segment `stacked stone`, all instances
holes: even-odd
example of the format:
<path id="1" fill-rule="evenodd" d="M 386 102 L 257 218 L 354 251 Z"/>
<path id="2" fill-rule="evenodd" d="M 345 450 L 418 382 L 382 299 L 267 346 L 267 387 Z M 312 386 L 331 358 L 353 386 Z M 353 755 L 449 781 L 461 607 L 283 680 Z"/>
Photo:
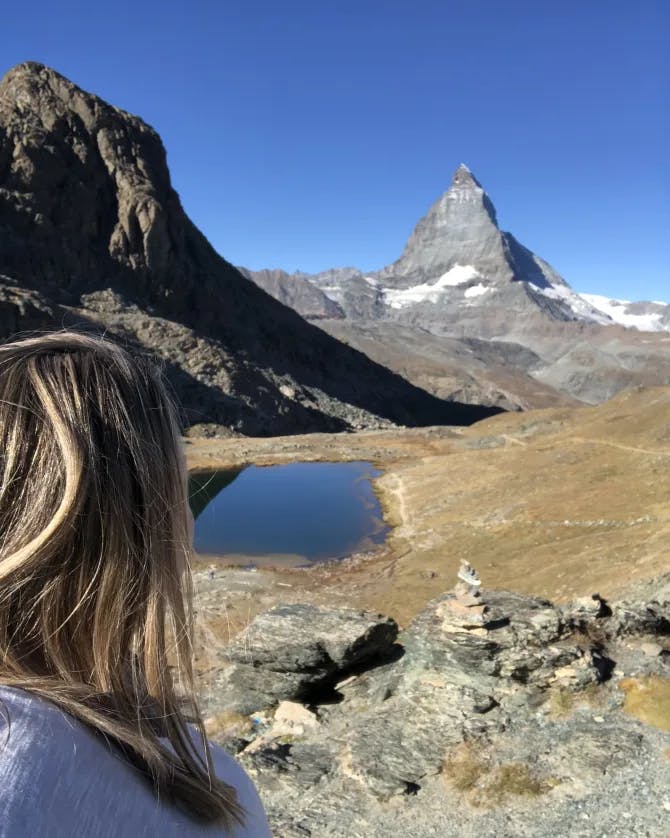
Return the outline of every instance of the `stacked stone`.
<path id="1" fill-rule="evenodd" d="M 454 589 L 454 597 L 443 602 L 439 610 L 439 615 L 443 618 L 442 630 L 448 633 L 466 632 L 481 636 L 486 635 L 486 625 L 489 620 L 487 616 L 489 609 L 481 597 L 481 580 L 476 570 L 467 561 L 462 561 L 458 574 L 458 581 Z"/>

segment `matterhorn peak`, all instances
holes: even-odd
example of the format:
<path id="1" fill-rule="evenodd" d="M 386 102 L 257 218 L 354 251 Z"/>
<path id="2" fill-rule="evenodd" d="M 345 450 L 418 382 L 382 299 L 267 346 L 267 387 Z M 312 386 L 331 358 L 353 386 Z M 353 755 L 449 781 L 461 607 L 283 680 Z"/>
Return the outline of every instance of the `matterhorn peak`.
<path id="1" fill-rule="evenodd" d="M 471 186 L 482 190 L 483 188 L 470 169 L 465 163 L 461 163 L 454 172 L 452 179 L 450 188 Z"/>
<path id="2" fill-rule="evenodd" d="M 447 202 L 451 199 L 462 202 L 474 202 L 485 211 L 492 223 L 497 227 L 496 210 L 481 184 L 466 164 L 461 163 L 455 171 L 449 188 L 437 203 Z"/>
<path id="3" fill-rule="evenodd" d="M 433 205 L 415 227 L 399 260 L 381 272 L 382 278 L 402 287 L 433 280 L 443 275 L 455 266 L 473 265 L 481 276 L 497 275 L 505 261 L 503 244 L 497 222 L 495 208 L 485 191 L 467 166 L 461 163 L 454 173 L 450 187 Z M 507 264 L 504 269 L 509 273 Z"/>

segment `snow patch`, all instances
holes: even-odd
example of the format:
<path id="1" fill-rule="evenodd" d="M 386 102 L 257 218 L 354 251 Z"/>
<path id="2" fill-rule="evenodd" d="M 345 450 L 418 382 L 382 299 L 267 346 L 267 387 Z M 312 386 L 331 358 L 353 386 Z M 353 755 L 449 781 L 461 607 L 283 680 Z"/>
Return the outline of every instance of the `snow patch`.
<path id="1" fill-rule="evenodd" d="M 611 325 L 612 320 L 606 312 L 602 312 L 590 303 L 584 298 L 573 291 L 566 285 L 552 285 L 549 287 L 540 287 L 530 282 L 534 290 L 549 298 L 565 303 L 573 312 L 578 318 L 592 321 L 604 325 Z"/>
<path id="2" fill-rule="evenodd" d="M 617 324 L 643 331 L 667 331 L 667 327 L 661 324 L 662 313 L 652 312 L 641 314 L 628 313 L 627 308 L 632 302 L 626 300 L 612 299 L 601 295 L 587 294 L 579 295 L 595 308 L 607 315 Z"/>
<path id="3" fill-rule="evenodd" d="M 475 297 L 483 295 L 491 289 L 481 283 L 476 285 L 472 286 L 465 290 L 464 295 L 467 298 Z"/>
<path id="4" fill-rule="evenodd" d="M 343 289 L 339 286 L 317 286 L 324 294 L 327 297 L 333 301 L 339 304 L 343 303 Z"/>
<path id="5" fill-rule="evenodd" d="M 476 269 L 470 265 L 461 265 L 457 264 L 434 281 L 418 285 L 405 289 L 384 289 L 385 301 L 390 307 L 397 309 L 417 303 L 426 302 L 436 303 L 445 292 L 447 288 L 460 285 L 478 276 Z"/>
<path id="6" fill-rule="evenodd" d="M 464 283 L 478 276 L 477 270 L 471 265 L 461 265 L 457 264 L 445 273 L 437 280 L 437 284 L 444 286 L 456 286 Z"/>

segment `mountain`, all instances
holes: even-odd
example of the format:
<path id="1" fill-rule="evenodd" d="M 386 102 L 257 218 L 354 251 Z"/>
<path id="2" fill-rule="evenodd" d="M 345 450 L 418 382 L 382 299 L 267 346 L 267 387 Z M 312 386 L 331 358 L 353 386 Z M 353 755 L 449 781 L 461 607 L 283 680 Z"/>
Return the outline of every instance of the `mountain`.
<path id="1" fill-rule="evenodd" d="M 241 267 L 237 269 L 248 279 L 253 279 L 256 284 L 276 299 L 299 312 L 305 319 L 316 320 L 324 318 L 341 318 L 345 316 L 341 306 L 329 297 L 320 289 L 306 279 L 295 275 L 291 276 L 286 272 L 279 269 L 258 271 L 252 276 L 248 269 Z"/>
<path id="2" fill-rule="evenodd" d="M 242 433 L 261 435 L 401 424 L 413 425 L 472 422 L 491 411 L 447 402 L 423 391 L 323 332 L 250 282 L 216 252 L 188 218 L 170 181 L 165 152 L 158 134 L 142 120 L 108 104 L 43 65 L 31 62 L 16 66 L 0 81 L 0 339 L 22 330 L 67 325 L 105 329 L 159 355 L 186 409 L 187 423 L 220 423 Z M 328 301 L 322 311 L 330 317 L 340 310 Z"/>
<path id="3" fill-rule="evenodd" d="M 364 273 L 354 268 L 334 269 L 310 276 L 303 274 L 283 275 L 284 285 L 307 281 L 337 304 L 345 314 L 345 320 L 321 320 L 319 326 L 439 395 L 511 407 L 546 406 L 576 399 L 597 403 L 627 385 L 670 383 L 670 353 L 666 337 L 645 335 L 626 326 L 670 332 L 670 305 L 659 303 L 629 303 L 576 293 L 548 263 L 499 227 L 495 207 L 479 181 L 463 163 L 456 169 L 450 186 L 415 227 L 399 259 L 376 272 Z M 256 282 L 262 281 L 256 272 L 246 272 Z M 296 300 L 295 308 L 310 317 Z"/>

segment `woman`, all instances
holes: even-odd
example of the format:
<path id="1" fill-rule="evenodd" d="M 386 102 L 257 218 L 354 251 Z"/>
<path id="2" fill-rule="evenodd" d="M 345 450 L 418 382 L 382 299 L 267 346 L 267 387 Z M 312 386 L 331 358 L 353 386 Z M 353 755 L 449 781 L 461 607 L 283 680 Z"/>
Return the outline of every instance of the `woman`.
<path id="1" fill-rule="evenodd" d="M 187 481 L 175 410 L 155 366 L 106 340 L 63 331 L 0 345 L 0 834 L 1 838 L 140 836 L 269 836 L 269 829 L 254 785 L 233 759 L 207 742 L 194 695 L 190 574 L 192 524 L 187 497 Z"/>

